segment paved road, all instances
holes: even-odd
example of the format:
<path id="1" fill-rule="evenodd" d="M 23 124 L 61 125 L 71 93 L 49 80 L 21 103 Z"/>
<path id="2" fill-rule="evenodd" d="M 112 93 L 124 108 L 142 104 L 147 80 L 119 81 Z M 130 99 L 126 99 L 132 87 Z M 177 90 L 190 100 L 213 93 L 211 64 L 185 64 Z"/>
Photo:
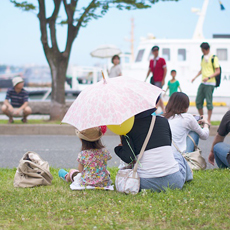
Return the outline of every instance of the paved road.
<path id="1" fill-rule="evenodd" d="M 74 136 L 41 136 L 43 135 L 35 136 L 6 136 L 0 135 L 0 167 L 9 168 L 17 167 L 18 163 L 22 156 L 26 151 L 34 151 L 40 154 L 42 158 L 43 158 L 49 162 L 50 166 L 59 168 L 63 167 L 68 168 L 75 168 L 77 164 L 76 159 L 81 146 L 78 138 Z M 108 164 L 110 166 L 119 166 L 119 161 L 118 157 L 114 153 L 113 149 L 119 142 L 119 136 L 104 136 L 103 139 L 103 143 L 106 144 L 108 149 L 111 153 L 113 157 Z M 206 142 L 201 140 L 199 145 L 203 151 L 203 156 L 207 159 L 212 142 L 214 137 L 210 137 Z M 226 137 L 226 142 L 230 143 L 230 136 Z M 209 163 L 207 168 L 214 168 Z"/>

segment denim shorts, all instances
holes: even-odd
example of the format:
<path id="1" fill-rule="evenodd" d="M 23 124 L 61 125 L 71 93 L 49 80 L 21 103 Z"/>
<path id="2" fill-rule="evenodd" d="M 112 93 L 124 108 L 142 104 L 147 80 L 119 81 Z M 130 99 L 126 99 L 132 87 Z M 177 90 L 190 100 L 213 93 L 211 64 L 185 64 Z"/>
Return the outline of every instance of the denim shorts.
<path id="1" fill-rule="evenodd" d="M 154 191 L 160 192 L 161 191 L 165 191 L 166 188 L 175 189 L 177 188 L 181 190 L 185 182 L 184 176 L 182 175 L 180 171 L 177 172 L 163 177 L 153 178 L 140 178 L 140 188 L 143 189 L 150 189 Z"/>
<path id="2" fill-rule="evenodd" d="M 140 190 L 143 189 L 150 189 L 154 191 L 160 192 L 161 191 L 165 191 L 166 188 L 175 189 L 182 189 L 183 186 L 186 181 L 189 181 L 193 179 L 193 175 L 191 170 L 186 160 L 185 159 L 179 152 L 175 152 L 174 155 L 175 160 L 178 162 L 179 167 L 179 171 L 176 172 L 172 174 L 161 177 L 149 178 L 140 178 Z"/>

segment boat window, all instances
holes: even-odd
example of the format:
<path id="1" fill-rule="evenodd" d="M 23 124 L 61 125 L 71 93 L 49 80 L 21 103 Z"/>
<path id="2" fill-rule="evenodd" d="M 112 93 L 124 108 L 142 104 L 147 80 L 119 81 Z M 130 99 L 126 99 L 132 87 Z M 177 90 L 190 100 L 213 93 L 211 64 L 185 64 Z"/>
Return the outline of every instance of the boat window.
<path id="1" fill-rule="evenodd" d="M 141 49 L 140 51 L 139 49 L 135 62 L 141 62 L 144 54 L 145 49 Z"/>
<path id="2" fill-rule="evenodd" d="M 149 62 L 152 58 L 153 59 L 152 49 L 149 54 L 148 60 Z"/>
<path id="3" fill-rule="evenodd" d="M 163 48 L 162 51 L 162 56 L 166 61 L 170 61 L 170 49 L 168 48 Z"/>
<path id="4" fill-rule="evenodd" d="M 217 53 L 216 51 L 218 59 L 220 60 L 227 61 L 228 59 L 227 53 L 227 49 L 223 48 L 224 49 L 217 49 Z"/>
<path id="5" fill-rule="evenodd" d="M 178 61 L 186 61 L 186 49 L 178 49 Z"/>

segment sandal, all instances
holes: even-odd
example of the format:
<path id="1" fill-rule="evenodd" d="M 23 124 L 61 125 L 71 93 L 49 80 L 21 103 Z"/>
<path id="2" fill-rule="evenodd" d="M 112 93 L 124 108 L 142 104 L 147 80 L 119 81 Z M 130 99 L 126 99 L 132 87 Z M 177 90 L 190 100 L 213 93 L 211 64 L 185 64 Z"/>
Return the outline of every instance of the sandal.
<path id="1" fill-rule="evenodd" d="M 79 170 L 75 170 L 76 171 L 72 171 L 70 174 L 70 178 L 72 182 L 74 181 L 74 177 L 77 176 L 78 173 L 80 173 Z"/>
<path id="2" fill-rule="evenodd" d="M 20 120 L 24 123 L 27 123 L 27 118 L 23 118 Z"/>
<path id="3" fill-rule="evenodd" d="M 14 122 L 13 118 L 9 118 L 8 122 L 9 124 L 14 123 Z"/>

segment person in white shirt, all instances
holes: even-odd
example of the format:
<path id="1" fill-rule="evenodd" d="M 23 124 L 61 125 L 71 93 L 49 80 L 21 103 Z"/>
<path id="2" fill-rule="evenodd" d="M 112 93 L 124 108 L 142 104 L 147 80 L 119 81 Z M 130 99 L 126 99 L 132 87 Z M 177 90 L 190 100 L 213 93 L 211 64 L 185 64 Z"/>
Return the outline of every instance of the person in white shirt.
<path id="1" fill-rule="evenodd" d="M 112 63 L 114 64 L 111 68 L 109 72 L 109 76 L 110 78 L 117 77 L 122 75 L 120 63 L 120 57 L 118 55 L 114 55 L 112 58 Z"/>
<path id="2" fill-rule="evenodd" d="M 204 117 L 199 117 L 197 120 L 196 117 L 191 114 L 187 113 L 189 106 L 189 100 L 188 96 L 184 93 L 180 92 L 174 92 L 170 98 L 166 107 L 166 113 L 163 115 L 168 119 L 172 134 L 172 139 L 177 146 L 181 152 L 194 152 L 194 144 L 188 136 L 188 133 L 192 137 L 198 146 L 199 138 L 203 140 L 207 140 L 209 136 L 209 130 L 210 126 L 208 122 Z M 177 149 L 172 145 L 174 153 Z"/>

